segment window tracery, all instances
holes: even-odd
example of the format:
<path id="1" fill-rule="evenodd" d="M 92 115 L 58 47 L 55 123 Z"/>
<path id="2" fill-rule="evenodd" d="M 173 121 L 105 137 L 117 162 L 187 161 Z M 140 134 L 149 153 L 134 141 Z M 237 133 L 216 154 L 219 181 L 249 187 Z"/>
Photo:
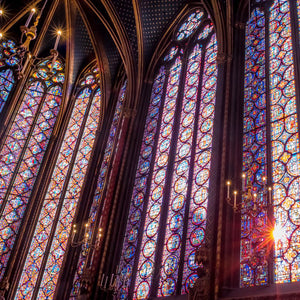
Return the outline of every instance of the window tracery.
<path id="1" fill-rule="evenodd" d="M 94 66 L 87 71 L 80 82 L 72 112 L 59 153 L 43 203 L 42 207 L 28 253 L 15 296 L 15 300 L 25 297 L 31 298 L 35 292 L 38 299 L 51 298 L 54 294 L 63 259 L 67 246 L 72 224 L 81 192 L 89 162 L 92 152 L 97 129 L 99 125 L 101 118 L 102 95 L 99 84 L 99 72 L 98 68 Z"/>
<path id="2" fill-rule="evenodd" d="M 192 12 L 180 26 L 167 53 L 162 59 L 161 66 L 154 81 L 138 164 L 121 259 L 119 267 L 120 277 L 118 289 L 120 299 L 146 299 L 152 296 L 165 296 L 187 293 L 189 286 L 192 286 L 197 277 L 194 261 L 195 249 L 205 241 L 206 216 L 208 193 L 216 90 L 217 68 L 216 62 L 217 46 L 216 38 L 211 21 L 203 10 L 199 9 Z"/>
<path id="3" fill-rule="evenodd" d="M 300 172 L 299 163 L 300 156 L 299 149 L 299 131 L 297 109 L 297 100 L 296 84 L 300 78 L 296 77 L 294 64 L 297 60 L 297 49 L 295 36 L 299 36 L 299 1 L 276 0 L 263 3 L 254 3 L 251 15 L 246 27 L 246 39 L 244 101 L 244 146 L 243 171 L 251 174 L 250 179 L 258 189 L 262 176 L 267 176 L 273 186 L 273 207 L 272 211 L 265 210 L 253 218 L 246 214 L 242 215 L 241 234 L 241 276 L 240 281 L 242 287 L 268 284 L 273 275 L 275 283 L 299 281 L 299 271 L 300 259 L 298 243 L 299 230 L 298 215 L 298 203 Z M 272 258 L 272 245 L 274 245 L 274 261 Z M 294 7 L 297 14 L 291 14 Z M 259 201 L 264 202 L 267 200 L 263 197 Z"/>
<path id="4" fill-rule="evenodd" d="M 45 60 L 37 65 L 37 69 L 33 73 L 27 84 L 22 101 L 15 118 L 0 149 L 0 206 L 1 215 L 0 220 L 0 243 L 2 247 L 0 271 L 1 278 L 3 276 L 27 206 L 40 167 L 54 126 L 61 102 L 62 97 L 62 85 L 54 80 L 57 73 L 62 73 L 62 82 L 64 78 L 63 69 L 63 63 L 59 60 L 56 61 L 51 74 L 42 79 L 37 79 L 36 74 L 42 69 L 49 71 L 51 62 L 49 60 Z"/>

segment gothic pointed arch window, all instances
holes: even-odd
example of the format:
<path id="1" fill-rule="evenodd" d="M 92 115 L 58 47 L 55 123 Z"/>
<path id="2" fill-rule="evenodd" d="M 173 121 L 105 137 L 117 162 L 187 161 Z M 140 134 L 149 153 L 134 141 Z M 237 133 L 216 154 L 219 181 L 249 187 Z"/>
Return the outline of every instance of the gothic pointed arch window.
<path id="1" fill-rule="evenodd" d="M 27 207 L 41 165 L 44 157 L 59 110 L 62 98 L 62 86 L 64 79 L 64 63 L 58 58 L 51 69 L 52 58 L 41 61 L 36 67 L 28 81 L 21 101 L 15 117 L 8 129 L 5 137 L 0 145 L 0 240 L 1 250 L 0 277 L 2 278 L 4 274 Z"/>
<path id="2" fill-rule="evenodd" d="M 118 138 L 120 129 L 121 121 L 121 113 L 125 102 L 125 98 L 127 85 L 127 81 L 126 79 L 121 87 L 119 93 L 112 122 L 109 133 L 108 140 L 107 140 L 97 182 L 97 185 L 93 199 L 87 223 L 89 224 L 89 236 L 94 236 L 99 234 L 99 220 L 102 213 L 102 209 L 104 206 L 105 195 L 106 185 L 108 181 L 109 175 L 112 169 L 113 158 L 112 156 L 114 151 L 117 147 L 118 143 Z M 78 296 L 81 280 L 83 275 L 84 269 L 88 267 L 87 262 L 89 250 L 88 245 L 84 244 L 82 248 L 77 266 L 77 269 L 74 277 L 72 290 L 71 292 L 70 299 L 76 299 Z M 97 238 L 101 238 L 98 235 Z"/>
<path id="3" fill-rule="evenodd" d="M 167 52 L 161 59 L 160 66 L 154 80 L 138 163 L 120 264 L 118 270 L 120 274 L 118 290 L 120 299 L 148 299 L 149 297 L 185 294 L 197 278 L 195 261 L 195 250 L 205 243 L 208 194 L 210 171 L 217 78 L 217 65 L 216 61 L 217 49 L 216 34 L 211 20 L 204 10 L 198 9 L 191 12 L 180 25 Z"/>
<path id="4" fill-rule="evenodd" d="M 14 69 L 18 63 L 18 58 L 13 56 L 16 52 L 16 46 L 14 40 L 2 40 L 0 44 L 0 114 L 4 106 L 7 101 L 12 90 L 15 84 L 16 80 L 14 72 Z"/>
<path id="5" fill-rule="evenodd" d="M 272 186 L 272 207 L 266 205 L 268 200 L 263 196 L 257 200 L 266 208 L 253 216 L 243 212 L 241 220 L 240 281 L 241 287 L 256 286 L 269 284 L 300 281 L 300 255 L 299 240 L 300 234 L 299 211 L 300 161 L 299 132 L 299 74 L 295 71 L 299 66 L 299 33 L 300 1 L 275 0 L 273 1 L 252 1 L 251 12 L 246 27 L 244 101 L 244 123 L 243 170 L 257 189 L 261 188 L 262 177 L 267 176 L 268 184 Z"/>
<path id="6" fill-rule="evenodd" d="M 102 114 L 102 92 L 100 86 L 100 76 L 98 67 L 94 64 L 86 70 L 78 82 L 70 116 L 56 162 L 45 194 L 42 200 L 42 205 L 34 232 L 32 237 L 31 242 L 15 295 L 15 299 L 48 299 L 53 298 L 64 257 L 67 247 L 73 221 L 86 177 L 90 159 L 92 155 L 97 129 L 101 126 Z"/>

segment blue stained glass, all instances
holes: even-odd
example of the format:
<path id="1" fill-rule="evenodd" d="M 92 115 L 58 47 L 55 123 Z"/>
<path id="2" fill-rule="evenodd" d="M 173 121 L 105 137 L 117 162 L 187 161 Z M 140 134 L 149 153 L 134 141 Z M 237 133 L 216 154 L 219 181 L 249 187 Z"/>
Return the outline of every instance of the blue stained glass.
<path id="1" fill-rule="evenodd" d="M 121 259 L 118 271 L 121 275 L 118 284 L 118 299 L 149 299 L 153 275 L 157 278 L 159 284 L 155 292 L 158 297 L 173 295 L 177 289 L 178 279 L 182 278 L 181 293 L 185 294 L 196 279 L 195 266 L 191 261 L 197 247 L 204 243 L 205 237 L 209 179 L 215 105 L 217 70 L 216 55 L 217 49 L 216 36 L 211 22 L 201 9 L 191 12 L 175 33 L 175 39 L 166 55 L 162 57 L 162 66 L 154 81 L 137 170 Z M 162 264 L 159 270 L 152 269 L 157 259 L 158 247 L 163 250 L 159 254 Z M 191 213 L 187 216 L 186 199 L 192 199 L 189 209 Z M 175 145 L 171 143 L 174 131 L 179 133 Z M 132 257 L 128 255 L 127 249 L 132 249 L 134 245 L 135 252 Z M 187 71 L 186 77 L 181 79 L 183 64 Z M 183 262 L 181 255 L 183 245 L 186 249 L 186 254 Z M 179 275 L 179 263 L 184 263 L 184 271 Z M 191 43 L 180 42 L 194 35 L 196 39 L 191 39 Z M 125 274 L 129 264 L 132 271 L 127 278 Z M 195 162 L 193 175 L 190 170 L 192 161 Z M 183 226 L 188 223 L 187 235 L 183 231 Z M 179 101 L 182 108 L 180 112 L 176 109 Z M 170 149 L 174 149 L 175 157 L 170 156 Z M 160 219 L 163 210 L 166 216 L 165 220 Z M 159 239 L 159 233 L 163 231 L 163 238 Z M 136 237 L 137 233 L 141 238 L 139 242 Z M 166 223 L 166 227 L 162 227 L 161 222 Z M 201 22 L 207 20 L 201 28 Z M 166 186 L 166 180 L 172 184 Z M 128 295 L 128 291 L 133 291 L 132 295 Z M 159 241 L 163 244 L 158 245 Z"/>

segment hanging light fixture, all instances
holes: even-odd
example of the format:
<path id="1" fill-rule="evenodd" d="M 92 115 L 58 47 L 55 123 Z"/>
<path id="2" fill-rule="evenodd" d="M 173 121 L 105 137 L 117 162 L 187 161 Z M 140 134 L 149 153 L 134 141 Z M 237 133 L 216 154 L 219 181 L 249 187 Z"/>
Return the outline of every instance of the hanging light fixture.
<path id="1" fill-rule="evenodd" d="M 30 50 L 30 44 L 32 40 L 36 39 L 37 35 L 37 30 L 40 19 L 48 1 L 49 0 L 45 0 L 42 7 L 39 13 L 35 7 L 29 8 L 29 12 L 28 16 L 24 25 L 20 26 L 21 34 L 19 45 L 13 49 L 13 45 L 8 45 L 8 43 L 0 44 L 0 48 L 1 47 L 6 49 L 3 50 L 9 50 L 6 52 L 10 52 L 5 59 L 15 62 L 14 67 L 16 68 L 19 79 L 23 77 L 26 69 L 29 65 L 34 67 L 40 60 L 39 58 L 33 56 Z M 59 54 L 57 50 L 60 39 L 62 35 L 62 30 L 60 29 L 56 31 L 56 38 L 54 46 L 50 51 L 51 56 L 52 56 L 50 69 L 50 73 L 52 73 L 52 70 L 55 64 L 55 62 Z M 0 18 L 4 13 L 3 9 L 0 9 Z M 3 34 L 0 31 L 0 39 L 3 38 Z M 31 26 L 33 18 L 35 20 Z M 4 48 L 7 46 L 8 49 Z"/>
<path id="2" fill-rule="evenodd" d="M 235 190 L 231 194 L 231 181 L 226 181 L 227 191 L 226 200 L 229 205 L 232 206 L 235 213 L 241 213 L 246 212 L 255 215 L 271 206 L 272 206 L 272 187 L 267 185 L 267 179 L 264 175 L 262 178 L 262 182 L 257 184 L 254 186 L 251 180 L 252 176 L 248 176 L 244 172 L 242 175 L 242 191 Z M 239 195 L 241 196 L 239 202 L 238 199 Z"/>

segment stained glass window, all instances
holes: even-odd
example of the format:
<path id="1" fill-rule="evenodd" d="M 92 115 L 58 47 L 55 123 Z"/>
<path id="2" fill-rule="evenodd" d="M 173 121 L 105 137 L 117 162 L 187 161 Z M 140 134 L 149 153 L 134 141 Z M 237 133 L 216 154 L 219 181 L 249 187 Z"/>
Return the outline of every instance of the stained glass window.
<path id="1" fill-rule="evenodd" d="M 22 101 L 18 110 L 15 118 L 8 130 L 5 141 L 0 149 L 0 207 L 1 211 L 0 224 L 0 236 L 1 252 L 0 275 L 2 277 L 4 273 L 14 245 L 25 211 L 47 147 L 60 107 L 62 97 L 62 84 L 64 77 L 64 64 L 59 60 L 56 61 L 50 73 L 51 62 L 47 60 L 41 62 L 33 73 L 27 84 Z M 41 69 L 45 69 L 48 73 L 47 77 L 42 80 L 36 80 L 36 75 Z M 56 82 L 54 78 L 61 73 L 62 82 Z"/>
<path id="2" fill-rule="evenodd" d="M 91 67 L 83 76 L 80 81 L 73 108 L 59 153 L 47 191 L 43 201 L 42 207 L 28 253 L 18 286 L 15 299 L 26 298 L 31 298 L 35 291 L 38 299 L 49 299 L 53 297 L 55 290 L 63 259 L 66 250 L 71 227 L 85 178 L 95 139 L 100 120 L 102 98 L 99 83 L 99 71 L 97 67 Z M 47 256 L 45 251 L 48 246 L 49 252 Z M 51 232 L 55 233 L 51 238 Z M 57 218 L 57 222 L 52 221 Z"/>
<path id="3" fill-rule="evenodd" d="M 18 64 L 18 59 L 14 55 L 16 52 L 16 46 L 13 40 L 2 40 L 0 43 L 0 99 L 0 113 L 4 106 L 7 101 L 15 82 L 15 78 L 13 69 Z"/>
<path id="4" fill-rule="evenodd" d="M 296 48 L 298 48 L 296 36 L 299 36 L 298 14 L 300 7 L 300 1 L 275 0 L 264 3 L 257 1 L 252 3 L 251 15 L 246 27 L 245 79 L 244 122 L 243 170 L 249 174 L 249 178 L 258 189 L 262 181 L 262 176 L 267 176 L 273 188 L 272 192 L 273 206 L 272 217 L 266 209 L 254 216 L 244 213 L 241 220 L 241 274 L 240 281 L 242 287 L 262 285 L 273 283 L 268 279 L 274 277 L 274 283 L 299 281 L 300 254 L 299 243 L 300 230 L 299 213 L 300 153 L 299 142 L 298 120 L 296 98 L 296 81 L 300 80 L 295 76 L 294 62 L 297 58 Z M 262 197 L 261 202 L 266 203 L 266 198 Z M 274 245 L 274 254 L 270 250 Z"/>
<path id="5" fill-rule="evenodd" d="M 186 294 L 197 278 L 194 258 L 196 249 L 205 243 L 206 219 L 215 105 L 217 74 L 217 66 L 216 62 L 217 46 L 216 37 L 211 20 L 204 11 L 200 9 L 192 12 L 180 26 L 175 34 L 175 38 L 166 54 L 162 57 L 161 66 L 154 80 L 138 164 L 121 259 L 118 270 L 120 277 L 118 284 L 118 299 L 146 299 L 150 297 Z M 188 41 L 192 41 L 188 46 Z"/>
<path id="6" fill-rule="evenodd" d="M 103 202 L 105 183 L 109 175 L 111 160 L 114 147 L 116 147 L 118 134 L 117 136 L 120 123 L 121 115 L 126 93 L 127 82 L 126 80 L 120 90 L 119 95 L 114 114 L 110 130 L 109 136 L 107 141 L 103 159 L 100 170 L 98 179 L 97 186 L 88 219 L 89 226 L 89 230 L 88 234 L 92 237 L 93 231 L 97 233 L 96 223 L 97 215 L 102 212 L 98 210 Z M 87 255 L 89 250 L 86 245 L 83 245 L 78 264 L 77 269 L 75 276 L 71 293 L 70 299 L 75 299 L 77 298 L 80 286 L 80 281 L 82 277 L 83 271 L 86 264 Z"/>

